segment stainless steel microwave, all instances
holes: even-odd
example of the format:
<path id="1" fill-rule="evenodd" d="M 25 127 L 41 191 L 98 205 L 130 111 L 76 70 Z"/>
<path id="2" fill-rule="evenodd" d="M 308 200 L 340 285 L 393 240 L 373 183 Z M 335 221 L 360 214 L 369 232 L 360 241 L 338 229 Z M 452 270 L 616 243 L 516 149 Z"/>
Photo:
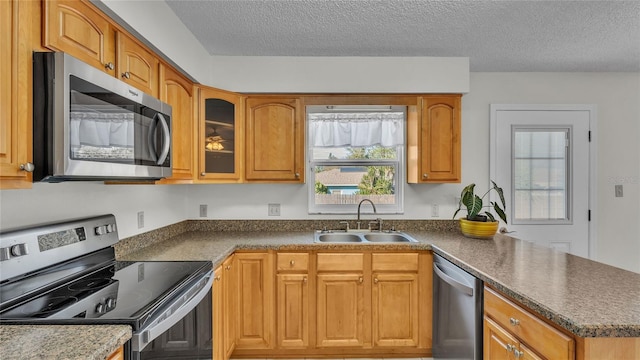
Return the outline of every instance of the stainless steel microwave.
<path id="1" fill-rule="evenodd" d="M 152 180 L 171 176 L 172 171 L 171 150 L 171 106 L 67 54 L 58 52 L 33 52 L 33 135 L 34 181 L 55 182 L 74 180 Z"/>

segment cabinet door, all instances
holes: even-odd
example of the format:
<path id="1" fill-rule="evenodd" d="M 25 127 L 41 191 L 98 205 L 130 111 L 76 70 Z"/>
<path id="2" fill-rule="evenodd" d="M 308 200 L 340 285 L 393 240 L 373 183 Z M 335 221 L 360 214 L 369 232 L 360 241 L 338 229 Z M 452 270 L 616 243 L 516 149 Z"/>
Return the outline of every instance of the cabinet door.
<path id="1" fill-rule="evenodd" d="M 142 91 L 155 97 L 158 97 L 159 60 L 154 54 L 148 51 L 128 36 L 122 33 L 118 32 L 117 37 L 118 50 L 117 55 L 117 74 L 118 78 Z"/>
<path id="2" fill-rule="evenodd" d="M 32 79 L 32 51 L 39 48 L 40 37 L 39 36 L 40 4 L 35 2 L 14 0 L 16 1 L 0 1 L 0 80 L 0 137 L 0 189 L 31 188 L 32 181 L 31 173 L 22 169 L 21 165 L 30 166 L 32 161 L 32 92 L 33 88 Z"/>
<path id="3" fill-rule="evenodd" d="M 383 347 L 418 346 L 418 273 L 387 273 L 381 272 L 373 274 L 372 301 L 372 325 L 374 346 Z"/>
<path id="4" fill-rule="evenodd" d="M 224 341 L 225 359 L 229 359 L 235 348 L 236 342 L 237 307 L 238 292 L 237 273 L 237 268 L 235 262 L 235 255 L 232 255 L 224 261 L 222 266 L 223 270 L 223 287 L 224 319 Z"/>
<path id="5" fill-rule="evenodd" d="M 518 347 L 518 341 L 505 330 L 489 318 L 485 317 L 484 320 L 484 339 L 483 350 L 485 359 L 498 360 L 504 360 L 502 359 L 510 360 L 515 359 L 515 355 L 514 351 L 516 351 Z"/>
<path id="6" fill-rule="evenodd" d="M 115 31 L 107 19 L 91 5 L 84 1 L 62 0 L 43 1 L 44 11 L 44 17 L 43 42 L 45 46 L 54 50 L 65 52 L 95 67 L 115 75 Z"/>
<path id="7" fill-rule="evenodd" d="M 277 330 L 278 346 L 281 348 L 306 348 L 309 344 L 308 340 L 309 332 L 308 309 L 309 305 L 308 288 L 308 274 L 277 274 Z"/>
<path id="8" fill-rule="evenodd" d="M 302 110 L 299 98 L 276 98 L 248 97 L 246 105 L 246 115 L 247 127 L 246 138 L 247 142 L 246 169 L 246 180 L 251 181 L 269 181 L 304 182 L 304 126 Z"/>
<path id="9" fill-rule="evenodd" d="M 238 94 L 207 87 L 199 87 L 199 131 L 198 139 L 195 143 L 197 147 L 195 153 L 199 155 L 198 180 L 210 182 L 240 182 L 243 169 L 243 151 L 244 147 L 243 138 L 243 115 L 242 96 Z"/>
<path id="10" fill-rule="evenodd" d="M 194 87 L 192 83 L 170 67 L 163 64 L 160 67 L 160 100 L 169 104 L 172 108 L 172 116 L 171 120 L 172 130 L 172 177 L 160 181 L 163 183 L 179 183 L 190 182 L 194 179 L 193 167 L 194 163 L 193 158 L 194 120 Z"/>
<path id="11" fill-rule="evenodd" d="M 268 349 L 273 347 L 272 336 L 275 332 L 274 315 L 274 280 L 272 255 L 268 253 L 236 253 L 236 262 L 238 269 L 238 307 L 238 314 L 239 320 L 237 330 L 236 349 Z"/>
<path id="12" fill-rule="evenodd" d="M 412 117 L 408 119 L 409 132 L 419 132 L 418 138 L 412 136 L 408 136 L 408 149 L 409 155 L 408 168 L 408 183 L 430 183 L 461 182 L 461 106 L 460 95 L 447 95 L 445 96 L 425 96 L 421 98 L 422 108 L 420 116 L 413 121 Z M 413 146 L 417 146 L 417 155 L 416 162 L 412 163 Z"/>
<path id="13" fill-rule="evenodd" d="M 317 347 L 362 347 L 364 343 L 365 308 L 363 278 L 362 273 L 337 273 L 325 274 L 317 274 L 317 299 L 316 303 L 317 323 Z"/>
<path id="14" fill-rule="evenodd" d="M 221 265 L 214 272 L 214 274 L 212 308 L 213 320 L 213 360 L 225 360 L 225 351 L 224 342 L 225 338 L 224 327 L 225 312 L 224 305 L 224 288 L 222 279 L 223 277 L 223 270 Z"/>

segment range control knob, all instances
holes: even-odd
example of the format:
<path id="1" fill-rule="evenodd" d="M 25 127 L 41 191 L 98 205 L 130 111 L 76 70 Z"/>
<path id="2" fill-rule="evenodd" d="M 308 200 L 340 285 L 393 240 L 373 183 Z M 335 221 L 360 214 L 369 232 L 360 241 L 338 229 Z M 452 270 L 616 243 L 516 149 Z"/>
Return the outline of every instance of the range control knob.
<path id="1" fill-rule="evenodd" d="M 26 255 L 28 254 L 28 249 L 26 243 L 21 243 L 23 244 L 18 244 L 10 246 L 10 250 L 11 256 L 12 256 L 16 257 Z"/>
<path id="2" fill-rule="evenodd" d="M 107 233 L 111 233 L 116 231 L 116 224 L 109 224 L 107 225 L 106 226 L 106 231 Z"/>
<path id="3" fill-rule="evenodd" d="M 95 227 L 95 234 L 99 236 L 107 233 L 107 229 L 106 226 L 97 226 L 99 227 Z"/>
<path id="4" fill-rule="evenodd" d="M 112 298 L 107 298 L 105 302 L 106 306 L 108 310 L 114 309 L 116 304 L 116 299 Z"/>
<path id="5" fill-rule="evenodd" d="M 104 304 L 100 303 L 98 303 L 95 309 L 96 313 L 100 314 L 104 314 L 106 312 Z"/>

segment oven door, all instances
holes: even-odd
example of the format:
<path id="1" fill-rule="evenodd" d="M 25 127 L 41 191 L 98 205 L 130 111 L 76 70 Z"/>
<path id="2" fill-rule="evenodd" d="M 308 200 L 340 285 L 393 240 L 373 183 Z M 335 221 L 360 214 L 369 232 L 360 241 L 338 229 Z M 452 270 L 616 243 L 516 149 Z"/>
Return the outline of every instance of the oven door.
<path id="1" fill-rule="evenodd" d="M 158 359 L 212 359 L 213 350 L 212 313 L 212 289 L 213 275 L 210 271 L 201 281 L 183 292 L 182 296 L 177 297 L 179 300 L 165 306 L 152 321 L 139 330 L 134 332 L 132 338 L 125 347 L 128 359 L 135 360 Z"/>

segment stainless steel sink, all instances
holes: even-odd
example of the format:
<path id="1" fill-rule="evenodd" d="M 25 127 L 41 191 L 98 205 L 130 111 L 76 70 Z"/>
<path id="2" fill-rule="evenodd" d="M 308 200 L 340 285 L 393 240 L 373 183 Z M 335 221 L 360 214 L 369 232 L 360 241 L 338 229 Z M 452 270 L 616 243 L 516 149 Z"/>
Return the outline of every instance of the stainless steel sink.
<path id="1" fill-rule="evenodd" d="M 418 242 L 414 238 L 404 233 L 395 231 L 391 232 L 383 232 L 365 231 L 336 232 L 324 231 L 315 231 L 315 242 L 332 243 L 399 243 Z"/>
<path id="2" fill-rule="evenodd" d="M 363 242 L 363 238 L 356 234 L 346 233 L 330 233 L 320 234 L 316 233 L 316 240 L 320 242 L 330 242 L 334 243 L 336 242 L 340 243 L 349 242 Z"/>
<path id="3" fill-rule="evenodd" d="M 409 237 L 405 234 L 393 233 L 386 233 L 369 233 L 362 235 L 366 240 L 372 242 L 412 242 L 413 239 Z"/>

